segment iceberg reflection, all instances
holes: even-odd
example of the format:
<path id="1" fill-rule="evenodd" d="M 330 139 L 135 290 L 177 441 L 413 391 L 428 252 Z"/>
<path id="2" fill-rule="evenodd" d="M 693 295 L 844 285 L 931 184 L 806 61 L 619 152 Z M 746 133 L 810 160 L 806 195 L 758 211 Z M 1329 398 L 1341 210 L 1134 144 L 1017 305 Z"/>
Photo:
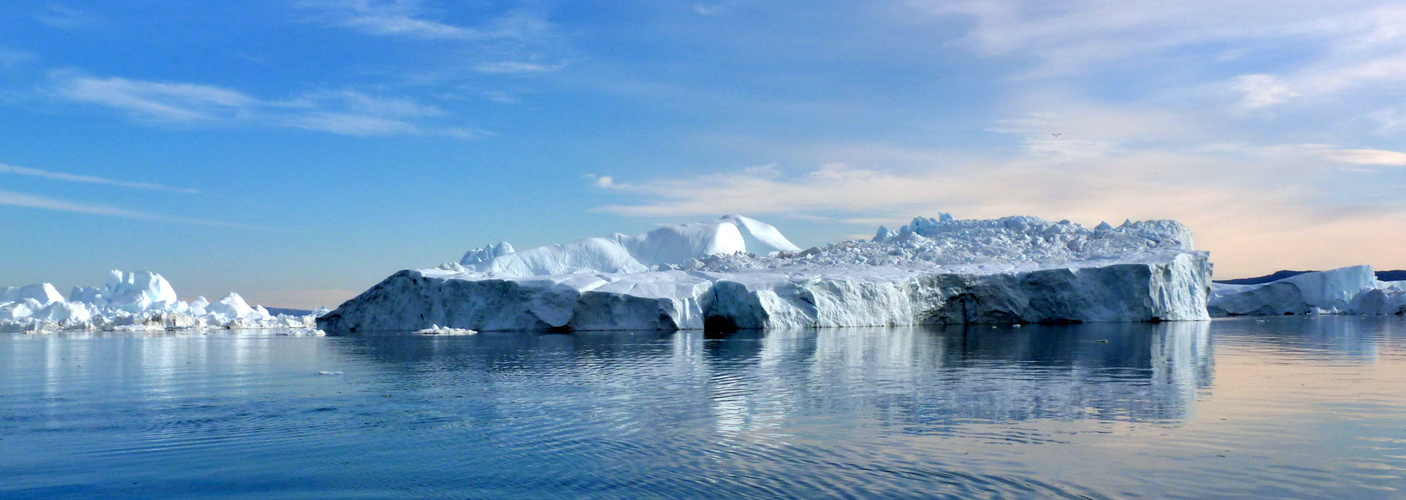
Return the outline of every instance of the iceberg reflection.
<path id="1" fill-rule="evenodd" d="M 671 432 L 667 428 L 696 423 L 713 432 L 711 439 L 748 436 L 753 441 L 785 438 L 794 425 L 874 426 L 887 432 L 942 433 L 959 424 L 1047 419 L 1063 420 L 1176 421 L 1192 417 L 1197 391 L 1210 385 L 1213 371 L 1208 322 L 1117 324 L 813 329 L 773 331 L 741 331 L 716 339 L 697 331 L 551 334 L 483 334 L 473 337 L 439 338 L 368 336 L 347 338 L 354 357 L 370 356 L 383 370 L 385 384 L 400 389 L 448 388 L 482 397 L 493 415 L 596 420 L 617 432 Z"/>

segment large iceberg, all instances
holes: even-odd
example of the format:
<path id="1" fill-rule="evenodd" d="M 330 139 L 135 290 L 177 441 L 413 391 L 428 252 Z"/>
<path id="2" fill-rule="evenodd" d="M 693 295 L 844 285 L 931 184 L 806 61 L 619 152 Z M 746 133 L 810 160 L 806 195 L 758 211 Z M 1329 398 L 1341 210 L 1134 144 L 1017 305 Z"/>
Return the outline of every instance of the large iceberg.
<path id="1" fill-rule="evenodd" d="M 1379 281 L 1371 266 L 1363 265 L 1324 271 L 1302 273 L 1267 283 L 1251 284 L 1235 284 L 1213 283 L 1209 300 L 1209 313 L 1213 316 L 1312 315 L 1317 314 L 1356 314 L 1379 315 L 1406 314 L 1406 281 Z"/>
<path id="2" fill-rule="evenodd" d="M 97 331 L 102 330 L 137 331 L 197 328 L 309 328 L 313 326 L 316 313 L 309 315 L 273 315 L 261 306 L 250 307 L 238 294 L 232 293 L 214 304 L 202 297 L 188 303 L 180 300 L 168 281 L 160 275 L 146 271 L 126 272 L 113 270 L 102 287 L 74 287 L 66 301 L 51 284 L 44 283 L 18 287 L 0 288 L 0 332 Z"/>
<path id="3" fill-rule="evenodd" d="M 500 254 L 493 248 L 470 252 L 463 260 L 436 268 L 400 271 L 317 320 L 320 328 L 341 331 L 416 330 L 436 325 L 477 330 L 598 330 L 879 326 L 951 323 L 1091 322 L 1204 320 L 1211 272 L 1206 252 L 1194 251 L 1190 230 L 1175 221 L 1128 222 L 1089 229 L 1068 221 L 1052 222 L 1034 217 L 1009 217 L 991 220 L 958 220 L 943 213 L 938 219 L 917 218 L 897 231 L 882 229 L 872 241 L 848 241 L 801 251 L 771 225 L 734 214 L 712 222 L 668 226 L 635 236 L 615 235 Z"/>

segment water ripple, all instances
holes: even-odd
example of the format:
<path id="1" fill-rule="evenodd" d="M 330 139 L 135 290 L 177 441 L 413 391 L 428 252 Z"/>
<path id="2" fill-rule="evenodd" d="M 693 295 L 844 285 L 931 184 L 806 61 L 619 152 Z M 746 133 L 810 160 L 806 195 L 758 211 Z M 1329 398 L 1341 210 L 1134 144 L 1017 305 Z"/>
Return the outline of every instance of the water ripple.
<path id="1" fill-rule="evenodd" d="M 1406 485 L 1406 322 L 1371 318 L 1277 319 L 1153 325 L 1026 326 L 1021 328 L 871 329 L 736 333 L 715 339 L 693 332 L 636 332 L 553 335 L 494 333 L 448 338 L 395 335 L 312 337 L 258 336 L 0 336 L 0 498 L 98 497 L 687 498 L 709 497 L 1018 498 L 1393 497 Z"/>

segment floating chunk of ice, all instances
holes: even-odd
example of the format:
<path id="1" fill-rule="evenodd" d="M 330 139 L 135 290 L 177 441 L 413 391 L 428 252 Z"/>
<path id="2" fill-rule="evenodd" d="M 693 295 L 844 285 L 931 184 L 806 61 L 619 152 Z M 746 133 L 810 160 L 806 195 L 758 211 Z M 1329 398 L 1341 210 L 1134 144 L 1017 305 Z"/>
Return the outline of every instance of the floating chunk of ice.
<path id="1" fill-rule="evenodd" d="M 1144 321 L 1205 319 L 1210 270 L 1206 253 L 1193 250 L 1190 230 L 1175 221 L 1143 221 L 1095 230 L 1065 221 L 1054 223 L 1034 217 L 1009 217 L 991 220 L 960 220 L 945 214 L 936 219 L 918 217 L 895 233 L 879 231 L 874 241 L 849 241 L 801 251 L 772 226 L 736 215 L 705 223 L 668 226 L 635 236 L 613 235 L 511 253 L 489 259 L 463 271 L 440 269 L 401 271 L 317 320 L 322 329 L 350 331 L 391 330 L 442 325 L 480 330 L 566 330 L 699 329 L 711 325 L 748 328 L 906 325 L 926 323 L 1009 323 L 1051 321 Z"/>

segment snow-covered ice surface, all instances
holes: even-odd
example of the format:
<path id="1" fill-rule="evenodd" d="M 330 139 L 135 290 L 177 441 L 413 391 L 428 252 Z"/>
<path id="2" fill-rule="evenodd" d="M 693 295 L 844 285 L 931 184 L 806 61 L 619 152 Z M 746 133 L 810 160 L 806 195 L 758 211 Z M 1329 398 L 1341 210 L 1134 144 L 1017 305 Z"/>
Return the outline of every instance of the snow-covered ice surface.
<path id="1" fill-rule="evenodd" d="M 957 220 L 944 213 L 939 219 L 919 218 L 896 231 L 881 228 L 873 241 L 849 241 L 801 251 L 771 225 L 736 215 L 710 222 L 669 226 L 636 236 L 614 235 L 502 254 L 493 247 L 471 252 L 459 263 L 397 273 L 317 320 L 320 328 L 341 331 L 414 330 L 435 325 L 480 330 L 595 330 L 878 326 L 947 323 L 1086 322 L 1207 320 L 1206 301 L 1212 271 L 1205 252 L 1194 251 L 1190 230 L 1175 221 L 1126 222 L 1117 228 L 1107 224 L 1091 229 L 1069 222 L 1019 216 L 990 220 Z"/>
<path id="2" fill-rule="evenodd" d="M 1378 281 L 1371 266 L 1363 265 L 1324 271 L 1306 273 L 1267 283 L 1250 285 L 1213 284 L 1209 302 L 1209 311 L 1212 316 L 1242 316 L 1337 314 L 1355 314 L 1378 315 L 1406 314 L 1406 282 Z"/>
<path id="3" fill-rule="evenodd" d="M 181 301 L 167 280 L 160 275 L 144 271 L 126 272 L 113 270 L 102 287 L 74 287 L 67 301 L 48 283 L 0 289 L 0 332 L 113 331 L 152 331 L 177 329 L 230 328 L 251 328 L 312 329 L 315 325 L 314 317 L 325 310 L 302 316 L 272 315 L 261 306 L 250 307 L 238 294 L 232 293 L 213 304 L 202 296 L 191 302 Z"/>
<path id="4" fill-rule="evenodd" d="M 457 272 L 470 272 L 496 277 L 526 277 L 590 272 L 595 273 L 638 273 L 707 256 L 749 252 L 765 255 L 778 252 L 800 250 L 772 226 L 749 218 L 733 215 L 716 221 L 663 227 L 649 232 L 633 236 L 621 234 L 585 239 L 565 244 L 549 245 L 514 253 L 510 244 L 502 243 L 467 252 L 458 264 L 464 268 L 450 267 L 445 269 Z"/>

